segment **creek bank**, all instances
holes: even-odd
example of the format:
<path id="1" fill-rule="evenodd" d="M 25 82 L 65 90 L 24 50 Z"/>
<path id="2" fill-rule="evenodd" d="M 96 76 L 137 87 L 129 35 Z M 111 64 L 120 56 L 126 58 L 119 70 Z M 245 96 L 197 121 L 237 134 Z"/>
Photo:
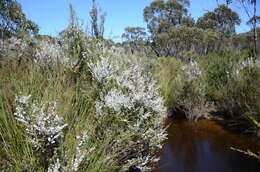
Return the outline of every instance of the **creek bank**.
<path id="1" fill-rule="evenodd" d="M 228 112 L 219 111 L 213 108 L 208 109 L 204 110 L 204 112 L 194 113 L 193 121 L 206 120 L 210 120 L 215 122 L 220 125 L 226 129 L 236 133 L 239 134 L 248 135 L 253 136 L 259 139 L 260 139 L 260 127 L 256 126 L 251 120 L 241 115 L 238 115 L 238 117 L 232 117 L 234 118 L 229 117 L 226 115 Z M 168 119 L 179 120 L 189 120 L 186 115 L 190 112 L 188 110 L 181 106 L 174 106 L 169 109 L 168 114 Z"/>

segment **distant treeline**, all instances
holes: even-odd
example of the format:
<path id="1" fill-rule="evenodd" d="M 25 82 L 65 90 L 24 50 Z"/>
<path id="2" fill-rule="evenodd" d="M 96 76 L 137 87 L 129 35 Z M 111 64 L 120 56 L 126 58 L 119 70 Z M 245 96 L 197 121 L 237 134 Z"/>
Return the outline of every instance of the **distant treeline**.
<path id="1" fill-rule="evenodd" d="M 256 23 L 260 21 L 254 12 L 254 16 L 249 20 L 247 24 L 252 26 L 252 30 L 245 33 L 236 34 L 235 29 L 236 26 L 240 25 L 241 20 L 238 14 L 229 7 L 230 1 L 225 4 L 220 5 L 212 11 L 207 12 L 196 21 L 190 16 L 188 11 L 189 1 L 177 0 L 170 0 L 166 1 L 160 0 L 156 0 L 144 9 L 144 18 L 147 23 L 148 34 L 145 32 L 145 28 L 139 27 L 129 27 L 125 28 L 125 33 L 121 36 L 124 40 L 123 44 L 128 47 L 132 53 L 135 51 L 151 51 L 157 56 L 172 56 L 184 58 L 187 55 L 194 53 L 202 55 L 212 52 L 216 52 L 230 50 L 234 50 L 240 52 L 243 50 L 248 52 L 251 54 L 255 54 L 259 48 L 259 38 L 260 28 L 256 28 Z M 249 4 L 254 7 L 254 1 Z"/>

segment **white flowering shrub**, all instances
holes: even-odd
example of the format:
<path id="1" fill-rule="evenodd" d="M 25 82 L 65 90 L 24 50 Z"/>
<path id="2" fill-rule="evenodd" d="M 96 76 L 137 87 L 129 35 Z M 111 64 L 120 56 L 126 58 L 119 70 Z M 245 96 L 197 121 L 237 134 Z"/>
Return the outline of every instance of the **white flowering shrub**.
<path id="1" fill-rule="evenodd" d="M 184 65 L 180 67 L 180 73 L 178 73 L 177 78 L 176 76 L 177 81 L 180 86 L 181 90 L 177 93 L 178 95 L 178 101 L 179 105 L 183 107 L 186 117 L 189 120 L 196 120 L 202 117 L 202 118 L 206 118 L 206 115 L 204 111 L 203 113 L 203 107 L 207 107 L 208 103 L 206 99 L 205 87 L 203 78 L 202 74 L 203 74 L 199 67 L 198 63 L 195 61 L 190 61 L 189 63 Z"/>
<path id="2" fill-rule="evenodd" d="M 133 165 L 138 166 L 140 169 L 145 170 L 149 169 L 148 164 L 155 160 L 154 154 L 156 149 L 161 148 L 162 141 L 166 138 L 166 133 L 164 129 L 164 122 L 166 111 L 162 97 L 159 94 L 158 88 L 150 73 L 145 72 L 142 67 L 135 64 L 125 64 L 122 59 L 108 55 L 100 58 L 97 62 L 88 62 L 89 69 L 92 74 L 93 78 L 97 80 L 101 85 L 101 90 L 99 94 L 99 98 L 96 101 L 96 116 L 98 121 L 113 119 L 112 123 L 119 122 L 106 129 L 108 130 L 117 132 L 124 131 L 121 135 L 116 134 L 112 149 L 115 150 L 119 148 L 127 150 L 125 152 L 121 152 L 118 158 L 119 164 L 125 168 L 127 168 Z M 129 147 L 131 148 L 130 153 L 127 149 Z M 124 137 L 127 135 L 131 137 Z"/>
<path id="3" fill-rule="evenodd" d="M 191 82 L 195 80 L 202 75 L 202 73 L 198 66 L 197 62 L 195 61 L 190 61 L 190 63 L 182 66 L 181 69 L 183 72 L 185 79 L 189 82 Z"/>
<path id="4" fill-rule="evenodd" d="M 64 123 L 62 118 L 57 114 L 57 109 L 56 102 L 42 102 L 44 103 L 31 102 L 30 99 L 31 95 L 26 96 L 22 96 L 15 99 L 17 104 L 16 108 L 16 112 L 14 113 L 16 120 L 20 122 L 25 126 L 25 130 L 28 136 L 28 139 L 36 153 L 38 154 L 43 161 L 47 161 L 49 165 L 49 169 L 55 169 L 60 168 L 60 163 L 58 160 L 54 162 L 53 161 L 58 155 L 58 148 L 63 140 L 64 134 L 64 129 L 66 128 L 67 124 Z"/>
<path id="5" fill-rule="evenodd" d="M 7 61 L 14 60 L 18 60 L 19 63 L 21 63 L 22 59 L 28 59 L 28 55 L 32 54 L 31 53 L 31 47 L 29 46 L 28 39 L 27 40 L 19 38 L 13 36 L 13 37 L 10 38 L 6 40 L 1 40 L 0 38 L 0 54 L 5 58 L 3 58 L 0 60 Z"/>
<path id="6" fill-rule="evenodd" d="M 58 38 L 62 48 L 64 52 L 68 57 L 69 58 L 66 58 L 65 66 L 70 70 L 74 71 L 75 73 L 77 67 L 82 64 L 82 60 L 84 60 L 84 53 L 87 49 L 88 48 L 87 39 L 87 34 L 84 30 L 77 26 L 71 25 L 70 25 L 61 32 L 60 33 Z"/>
<path id="7" fill-rule="evenodd" d="M 19 52 L 18 56 L 21 56 L 24 52 L 28 46 L 26 42 L 26 41 L 23 40 L 19 38 L 15 37 L 11 37 L 11 38 L 7 40 L 7 46 L 5 47 L 7 51 L 18 50 Z"/>
<path id="8" fill-rule="evenodd" d="M 16 97 L 17 106 L 14 114 L 17 120 L 25 125 L 26 131 L 30 137 L 30 141 L 34 147 L 42 152 L 46 152 L 50 150 L 47 149 L 55 147 L 54 145 L 57 145 L 63 137 L 63 130 L 68 125 L 63 123 L 63 118 L 59 117 L 56 111 L 56 102 L 45 102 L 40 104 L 34 102 L 29 104 L 30 95 L 28 96 Z"/>
<path id="9" fill-rule="evenodd" d="M 84 39 L 85 39 L 87 35 L 85 31 L 79 27 L 77 26 L 72 25 L 68 25 L 64 30 L 59 33 L 59 39 L 61 42 L 63 47 L 67 52 L 68 53 L 72 53 L 76 50 L 78 45 L 83 44 L 84 44 Z M 82 48 L 84 47 L 79 47 Z"/>
<path id="10" fill-rule="evenodd" d="M 17 121 L 24 125 L 29 141 L 37 154 L 37 156 L 42 156 L 39 158 L 48 162 L 48 172 L 74 172 L 78 171 L 82 162 L 86 157 L 90 153 L 96 148 L 92 147 L 87 150 L 85 145 L 89 138 L 87 132 L 82 132 L 81 136 L 76 136 L 76 141 L 75 154 L 71 153 L 71 148 L 70 148 L 64 152 L 64 158 L 60 153 L 58 149 L 64 140 L 65 130 L 68 125 L 64 123 L 62 118 L 57 114 L 57 107 L 56 102 L 51 102 L 37 103 L 30 100 L 31 95 L 26 96 L 16 96 L 15 100 L 17 105 L 14 115 Z"/>
<path id="11" fill-rule="evenodd" d="M 248 58 L 245 60 L 241 61 L 237 64 L 234 67 L 233 72 L 232 70 L 232 75 L 231 77 L 234 77 L 238 79 L 242 77 L 241 76 L 242 71 L 246 70 L 244 69 L 260 68 L 260 60 L 256 59 L 255 61 L 253 58 Z M 228 76 L 230 77 L 230 75 Z"/>
<path id="12" fill-rule="evenodd" d="M 61 46 L 56 43 L 49 41 L 42 40 L 37 42 L 38 47 L 36 50 L 36 54 L 35 63 L 39 64 L 38 65 L 51 67 L 59 62 L 62 63 L 68 63 L 68 59 L 65 55 L 64 51 Z"/>
<path id="13" fill-rule="evenodd" d="M 88 34 L 82 27 L 73 25 L 70 25 L 62 31 L 59 35 L 59 42 L 60 42 L 65 53 L 66 54 L 70 57 L 66 59 L 65 67 L 71 71 L 75 73 L 79 72 L 80 73 L 84 72 L 85 67 L 88 68 L 87 63 L 88 62 L 90 58 L 103 56 L 102 55 L 106 53 L 103 51 L 107 51 L 106 46 L 106 45 L 110 44 L 109 41 L 95 39 L 88 36 Z"/>

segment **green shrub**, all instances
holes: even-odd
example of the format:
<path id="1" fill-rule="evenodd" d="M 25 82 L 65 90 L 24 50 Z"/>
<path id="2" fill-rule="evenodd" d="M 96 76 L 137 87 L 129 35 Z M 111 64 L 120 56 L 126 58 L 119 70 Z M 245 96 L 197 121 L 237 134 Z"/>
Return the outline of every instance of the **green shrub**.
<path id="1" fill-rule="evenodd" d="M 203 74 L 200 69 L 199 65 L 196 61 L 192 61 L 188 63 L 184 63 L 174 58 L 165 58 L 161 57 L 153 62 L 153 73 L 155 78 L 157 79 L 161 89 L 161 95 L 164 97 L 166 105 L 170 111 L 173 107 L 181 107 L 185 114 L 187 119 L 191 120 L 195 120 L 202 116 L 204 110 L 207 105 L 205 98 L 205 93 L 204 86 L 202 82 Z"/>
<path id="2" fill-rule="evenodd" d="M 247 119 L 249 114 L 253 114 L 254 117 L 258 116 L 259 112 L 259 100 L 260 90 L 258 84 L 260 80 L 259 69 L 259 60 L 253 59 L 246 56 L 239 56 L 238 54 L 230 52 L 229 53 L 225 52 L 227 53 L 214 54 L 200 58 L 200 62 L 205 75 L 204 82 L 206 89 L 206 93 L 207 101 L 214 102 L 216 108 L 220 111 L 226 112 L 227 117 L 229 115 L 239 117 L 243 114 Z"/>

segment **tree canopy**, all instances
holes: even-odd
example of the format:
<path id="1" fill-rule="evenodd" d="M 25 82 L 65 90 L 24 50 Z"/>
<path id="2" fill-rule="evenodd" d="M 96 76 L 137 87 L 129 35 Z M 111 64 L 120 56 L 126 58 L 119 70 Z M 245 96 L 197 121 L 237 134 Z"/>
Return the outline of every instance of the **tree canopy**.
<path id="1" fill-rule="evenodd" d="M 154 1 L 148 6 L 144 9 L 144 18 L 147 23 L 148 28 L 151 33 L 152 34 L 156 34 L 164 32 L 165 32 L 170 29 L 169 28 L 177 26 L 181 24 L 183 17 L 187 16 L 188 11 L 186 7 L 190 4 L 188 0 L 169 0 L 165 2 L 164 0 L 157 0 L 155 1 Z"/>
<path id="2" fill-rule="evenodd" d="M 37 35 L 39 30 L 39 27 L 32 21 L 26 18 L 26 16 L 22 11 L 21 6 L 17 1 L 13 0 L 0 0 L 0 30 L 2 34 L 1 35 L 2 38 L 7 38 L 15 34 L 24 34 Z"/>
<path id="3" fill-rule="evenodd" d="M 129 44 L 130 48 L 131 48 L 131 52 L 134 53 L 134 49 L 136 50 L 141 49 L 142 45 L 143 46 L 146 35 L 145 28 L 139 27 L 126 27 L 125 29 L 125 33 L 122 34 L 122 37 L 125 41 L 125 43 Z"/>
<path id="4" fill-rule="evenodd" d="M 124 38 L 129 41 L 138 41 L 143 40 L 143 38 L 146 34 L 145 29 L 141 27 L 126 27 L 125 29 L 125 33 L 121 36 Z"/>
<path id="5" fill-rule="evenodd" d="M 241 21 L 237 13 L 232 10 L 225 5 L 220 5 L 219 7 L 214 9 L 212 12 L 208 12 L 203 15 L 205 16 L 200 17 L 197 22 L 197 26 L 200 28 L 205 29 L 211 29 L 215 31 L 222 32 L 228 34 L 234 34 L 235 32 L 235 26 L 240 24 L 241 22 Z"/>

